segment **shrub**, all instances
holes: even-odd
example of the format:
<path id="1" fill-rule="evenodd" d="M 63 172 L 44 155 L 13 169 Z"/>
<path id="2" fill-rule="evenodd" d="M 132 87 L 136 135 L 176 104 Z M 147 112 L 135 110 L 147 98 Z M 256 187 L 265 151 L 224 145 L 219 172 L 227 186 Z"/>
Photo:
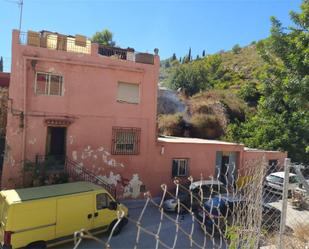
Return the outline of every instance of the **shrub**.
<path id="1" fill-rule="evenodd" d="M 160 115 L 158 118 L 158 124 L 159 134 L 163 135 L 178 136 L 182 136 L 184 132 L 185 124 L 185 122 L 183 118 L 183 114 L 181 113 L 175 113 L 177 114 Z"/>
<path id="2" fill-rule="evenodd" d="M 234 54 L 236 54 L 240 53 L 241 49 L 241 48 L 239 44 L 237 44 L 233 46 L 232 50 Z"/>
<path id="3" fill-rule="evenodd" d="M 210 114 L 194 114 L 191 119 L 191 134 L 195 137 L 212 139 L 217 138 L 223 135 L 225 133 L 224 132 L 220 123 L 220 121 L 217 116 Z"/>

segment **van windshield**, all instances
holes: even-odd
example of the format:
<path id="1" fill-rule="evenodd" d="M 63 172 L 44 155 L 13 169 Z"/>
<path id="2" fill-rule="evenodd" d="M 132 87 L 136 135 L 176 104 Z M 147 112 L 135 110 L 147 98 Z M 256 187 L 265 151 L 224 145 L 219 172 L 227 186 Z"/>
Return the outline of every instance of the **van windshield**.
<path id="1" fill-rule="evenodd" d="M 284 179 L 278 176 L 272 175 L 271 175 L 267 177 L 268 179 L 267 180 L 271 182 L 283 184 Z"/>

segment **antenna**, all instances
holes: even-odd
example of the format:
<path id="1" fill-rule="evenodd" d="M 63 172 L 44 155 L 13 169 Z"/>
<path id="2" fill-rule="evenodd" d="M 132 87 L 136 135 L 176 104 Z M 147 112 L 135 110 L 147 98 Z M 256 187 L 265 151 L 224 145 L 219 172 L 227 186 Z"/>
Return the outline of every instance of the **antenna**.
<path id="1" fill-rule="evenodd" d="M 19 0 L 18 4 L 20 9 L 20 13 L 19 26 L 19 31 L 21 31 L 22 20 L 23 6 L 23 0 Z"/>
<path id="2" fill-rule="evenodd" d="M 11 0 L 4 0 L 7 2 L 14 3 L 18 5 L 20 10 L 19 26 L 19 31 L 21 31 L 22 20 L 23 6 L 23 0 L 17 0 L 19 1 Z"/>

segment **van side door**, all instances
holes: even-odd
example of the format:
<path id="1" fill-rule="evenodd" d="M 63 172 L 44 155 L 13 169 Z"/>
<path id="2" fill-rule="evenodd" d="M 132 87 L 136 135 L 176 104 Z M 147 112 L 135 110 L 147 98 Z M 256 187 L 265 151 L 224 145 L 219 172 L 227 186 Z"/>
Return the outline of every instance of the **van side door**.
<path id="1" fill-rule="evenodd" d="M 94 211 L 95 209 L 94 216 L 94 228 L 99 228 L 103 230 L 107 230 L 112 221 L 117 219 L 117 212 L 118 211 L 109 209 L 110 203 L 114 201 L 111 197 L 111 196 L 106 193 L 96 193 L 95 196 L 94 201 L 95 199 L 95 204 Z"/>
<path id="2" fill-rule="evenodd" d="M 71 235 L 76 231 L 83 229 L 91 229 L 93 222 L 93 204 L 94 202 L 92 193 L 88 193 L 86 194 L 82 194 L 70 196 L 63 196 L 57 200 L 57 205 L 56 238 L 64 236 Z"/>

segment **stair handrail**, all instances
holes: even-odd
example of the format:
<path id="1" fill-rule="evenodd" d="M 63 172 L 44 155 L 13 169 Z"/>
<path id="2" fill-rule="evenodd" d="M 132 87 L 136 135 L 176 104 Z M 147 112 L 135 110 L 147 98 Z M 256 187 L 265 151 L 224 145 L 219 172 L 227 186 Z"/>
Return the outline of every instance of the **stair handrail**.
<path id="1" fill-rule="evenodd" d="M 94 180 L 90 182 L 103 186 L 105 188 L 112 194 L 115 199 L 116 197 L 116 188 L 110 184 L 106 182 L 101 178 L 99 177 L 89 170 L 85 168 L 80 166 L 79 163 L 67 157 L 66 156 L 66 160 L 65 167 L 69 176 L 71 171 L 67 168 L 69 167 L 77 169 L 83 172 L 81 173 L 83 174 L 79 174 L 79 176 L 88 176 L 88 180 L 89 178 L 93 178 Z M 83 177 L 84 179 L 82 180 L 86 180 L 87 177 Z M 77 172 L 76 170 L 75 173 Z"/>

